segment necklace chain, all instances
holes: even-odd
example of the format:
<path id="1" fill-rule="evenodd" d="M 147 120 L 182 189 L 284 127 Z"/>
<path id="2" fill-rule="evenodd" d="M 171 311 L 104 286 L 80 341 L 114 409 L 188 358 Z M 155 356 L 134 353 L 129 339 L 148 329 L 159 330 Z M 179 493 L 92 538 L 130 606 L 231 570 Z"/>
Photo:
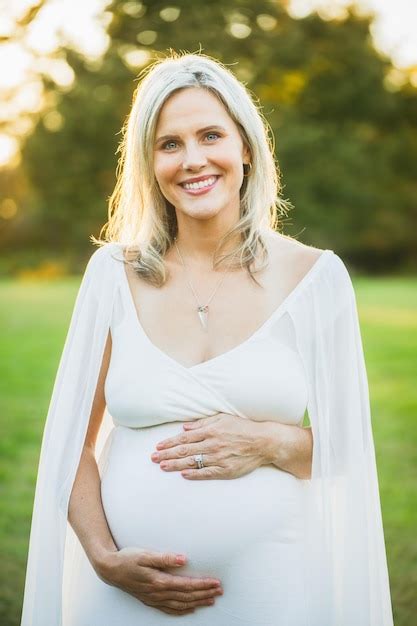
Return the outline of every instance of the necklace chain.
<path id="1" fill-rule="evenodd" d="M 186 279 L 191 290 L 194 296 L 197 303 L 197 311 L 199 315 L 200 321 L 204 329 L 207 330 L 208 322 L 208 308 L 210 303 L 224 279 L 229 270 L 225 271 L 223 275 L 218 283 L 209 299 L 205 305 L 201 305 L 199 301 L 198 297 L 188 276 L 187 269 L 184 261 L 177 244 L 177 239 L 175 236 L 174 241 L 179 256 L 184 267 Z M 228 262 L 227 268 L 229 268 L 233 259 L 233 258 Z"/>

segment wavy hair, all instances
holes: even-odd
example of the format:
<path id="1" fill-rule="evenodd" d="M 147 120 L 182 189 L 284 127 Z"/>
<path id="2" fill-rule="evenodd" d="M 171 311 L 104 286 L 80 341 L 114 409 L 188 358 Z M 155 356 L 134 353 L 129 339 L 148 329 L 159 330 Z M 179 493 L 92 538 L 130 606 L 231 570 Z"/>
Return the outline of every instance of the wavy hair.
<path id="1" fill-rule="evenodd" d="M 108 220 L 99 233 L 104 232 L 104 239 L 89 238 L 96 244 L 103 245 L 108 242 L 117 242 L 124 246 L 129 257 L 133 253 L 132 268 L 146 281 L 158 287 L 164 284 L 168 276 L 163 257 L 173 244 L 178 228 L 175 210 L 161 192 L 154 173 L 153 162 L 153 149 L 156 127 L 161 109 L 170 96 L 182 89 L 193 87 L 205 88 L 218 97 L 239 130 L 243 143 L 249 148 L 252 166 L 249 174 L 245 174 L 240 191 L 240 219 L 219 241 L 213 260 L 213 268 L 228 261 L 230 269 L 244 266 L 255 281 L 251 267 L 260 249 L 263 261 L 256 271 L 260 271 L 268 262 L 268 252 L 262 235 L 265 231 L 279 227 L 279 217 L 293 207 L 288 201 L 281 198 L 280 173 L 274 154 L 274 138 L 268 123 L 251 93 L 221 62 L 201 53 L 180 53 L 170 50 L 169 55 L 155 60 L 139 74 L 139 83 L 134 93 L 131 110 L 122 128 L 122 138 L 116 154 L 120 153 L 117 169 L 117 181 L 113 192 L 109 199 Z M 228 253 L 221 254 L 221 250 L 228 241 L 236 239 L 241 242 Z"/>

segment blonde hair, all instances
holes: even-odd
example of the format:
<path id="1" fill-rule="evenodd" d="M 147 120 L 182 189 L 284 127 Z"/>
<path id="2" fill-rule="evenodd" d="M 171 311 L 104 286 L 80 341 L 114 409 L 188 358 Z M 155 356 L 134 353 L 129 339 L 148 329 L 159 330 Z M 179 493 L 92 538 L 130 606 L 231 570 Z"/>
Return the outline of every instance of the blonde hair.
<path id="1" fill-rule="evenodd" d="M 90 236 L 93 242 L 101 246 L 110 241 L 125 245 L 128 254 L 134 251 L 136 257 L 131 264 L 140 277 L 156 286 L 162 286 L 168 277 L 163 257 L 172 245 L 177 232 L 177 222 L 174 208 L 161 193 L 153 171 L 153 148 L 158 117 L 164 104 L 173 93 L 185 88 L 196 87 L 206 89 L 218 97 L 235 123 L 244 143 L 250 151 L 252 168 L 249 175 L 245 176 L 240 192 L 240 219 L 221 239 L 214 254 L 214 267 L 229 261 L 231 270 L 237 266 L 232 259 L 238 254 L 237 267 L 245 267 L 253 279 L 251 266 L 260 248 L 263 255 L 263 261 L 256 271 L 261 270 L 267 263 L 269 256 L 261 233 L 279 227 L 279 216 L 292 208 L 289 202 L 280 197 L 280 177 L 278 165 L 275 160 L 273 135 L 269 136 L 270 127 L 248 90 L 222 63 L 204 54 L 178 53 L 171 50 L 168 57 L 159 58 L 140 73 L 140 82 L 135 91 L 131 110 L 122 129 L 122 138 L 118 150 L 120 154 L 117 170 L 117 181 L 109 202 L 108 221 L 99 233 L 105 231 L 103 240 Z M 218 253 L 229 240 L 234 240 L 239 233 L 241 243 L 227 254 Z"/>

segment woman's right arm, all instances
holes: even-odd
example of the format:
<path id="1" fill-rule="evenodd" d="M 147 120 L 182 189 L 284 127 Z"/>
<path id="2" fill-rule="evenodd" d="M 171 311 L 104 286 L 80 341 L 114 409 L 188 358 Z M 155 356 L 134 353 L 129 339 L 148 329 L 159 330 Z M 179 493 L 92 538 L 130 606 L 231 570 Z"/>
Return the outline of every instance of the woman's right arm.
<path id="1" fill-rule="evenodd" d="M 129 547 L 119 550 L 115 543 L 106 520 L 101 498 L 101 485 L 99 472 L 95 456 L 96 441 L 106 406 L 104 387 L 111 355 L 112 343 L 110 330 L 107 338 L 86 436 L 77 472 L 70 497 L 68 512 L 68 519 L 97 575 L 106 583 L 120 588 L 148 605 L 170 614 L 185 614 L 194 611 L 194 607 L 213 604 L 215 596 L 221 593 L 219 580 L 212 578 L 196 578 L 185 576 L 176 576 L 163 571 L 164 568 L 179 567 L 185 565 L 185 559 L 177 561 L 175 553 L 162 553 L 144 550 L 138 547 Z"/>
<path id="2" fill-rule="evenodd" d="M 99 574 L 102 565 L 109 553 L 118 551 L 118 549 L 111 535 L 105 516 L 101 501 L 100 478 L 97 463 L 95 457 L 95 447 L 98 434 L 105 410 L 104 385 L 110 360 L 112 343 L 110 331 L 108 332 L 106 344 L 86 436 L 78 469 L 69 502 L 68 519 L 94 569 Z"/>

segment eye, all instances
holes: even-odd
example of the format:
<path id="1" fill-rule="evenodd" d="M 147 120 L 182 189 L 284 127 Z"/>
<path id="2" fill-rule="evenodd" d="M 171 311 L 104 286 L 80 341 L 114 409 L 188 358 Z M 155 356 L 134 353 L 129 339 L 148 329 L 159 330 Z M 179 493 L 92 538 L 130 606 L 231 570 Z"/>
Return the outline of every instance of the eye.
<path id="1" fill-rule="evenodd" d="M 172 140 L 170 140 L 161 145 L 163 149 L 167 149 L 167 147 L 171 144 L 176 144 L 176 141 Z"/>
<path id="2" fill-rule="evenodd" d="M 218 138 L 221 136 L 217 133 L 215 132 L 211 132 L 206 134 L 206 137 L 214 136 L 214 137 Z"/>

